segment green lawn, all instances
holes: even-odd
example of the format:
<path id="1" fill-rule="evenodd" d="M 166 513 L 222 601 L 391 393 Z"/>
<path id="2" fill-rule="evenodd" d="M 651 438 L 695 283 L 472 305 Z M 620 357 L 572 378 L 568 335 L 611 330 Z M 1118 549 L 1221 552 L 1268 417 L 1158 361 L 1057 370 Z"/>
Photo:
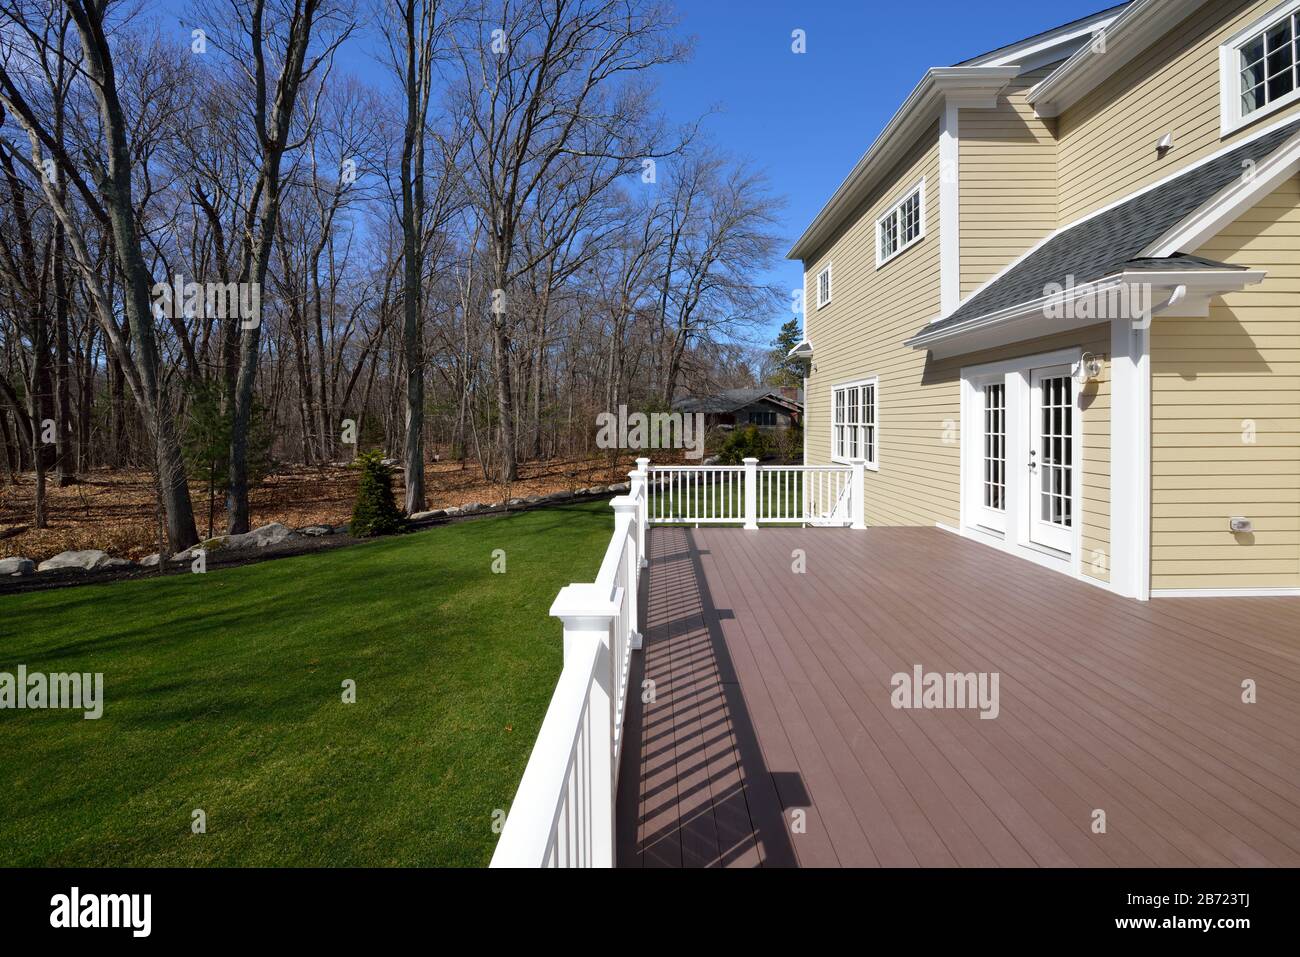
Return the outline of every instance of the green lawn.
<path id="1" fill-rule="evenodd" d="M 318 554 L 213 572 L 0 598 L 0 671 L 104 672 L 104 714 L 97 722 L 72 711 L 0 710 L 0 865 L 132 865 L 486 865 L 496 841 L 491 815 L 511 802 L 561 667 L 561 629 L 546 611 L 563 584 L 593 579 L 613 525 L 608 503 L 598 502 L 472 521 Z M 207 834 L 190 833 L 193 810 L 206 811 Z M 506 550 L 506 574 L 492 573 L 493 549 Z M 343 680 L 356 681 L 357 703 L 341 702 Z"/>

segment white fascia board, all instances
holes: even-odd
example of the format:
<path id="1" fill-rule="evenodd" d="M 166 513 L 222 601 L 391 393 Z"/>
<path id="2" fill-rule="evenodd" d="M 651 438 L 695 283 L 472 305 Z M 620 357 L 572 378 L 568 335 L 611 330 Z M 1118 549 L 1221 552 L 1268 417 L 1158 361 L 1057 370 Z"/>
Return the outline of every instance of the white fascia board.
<path id="1" fill-rule="evenodd" d="M 1119 14 L 1112 9 L 1098 13 L 1078 22 L 1058 28 L 1033 39 L 1016 44 L 975 59 L 964 65 L 973 66 L 1018 64 L 1023 68 L 1033 69 L 1042 64 L 1054 62 L 1073 50 L 1082 39 L 1088 38 L 1114 21 Z"/>
<path id="2" fill-rule="evenodd" d="M 1203 4 L 1206 0 L 1135 0 L 1101 30 L 1098 42 L 1085 44 L 1063 64 L 1030 91 L 1028 99 L 1039 117 L 1055 117 L 1076 103 L 1105 79 L 1134 59 Z"/>
<path id="3" fill-rule="evenodd" d="M 1093 282 L 1072 287 L 1068 294 L 1045 296 L 970 319 L 956 325 L 922 333 L 903 343 L 914 349 L 928 349 L 937 358 L 977 351 L 1108 321 L 1108 316 L 1078 316 L 1066 318 L 1048 316 L 1048 304 L 1064 308 L 1076 300 L 1106 295 L 1110 289 L 1139 283 L 1151 286 L 1154 312 L 1181 315 L 1202 315 L 1211 298 L 1263 281 L 1267 274 L 1262 270 L 1221 270 L 1173 269 L 1125 271 Z"/>
<path id="4" fill-rule="evenodd" d="M 1143 250 L 1140 256 L 1159 258 L 1182 252 L 1190 253 L 1198 248 L 1300 170 L 1300 132 L 1251 169 L 1243 169 L 1243 176 L 1222 190 Z"/>
<path id="5" fill-rule="evenodd" d="M 794 347 L 787 353 L 787 358 L 813 358 L 813 347 L 809 339 L 805 337 Z"/>
<path id="6" fill-rule="evenodd" d="M 931 68 L 924 76 L 867 151 L 789 251 L 786 259 L 803 260 L 870 191 L 903 153 L 914 145 L 915 136 L 938 117 L 949 95 L 961 97 L 964 105 L 996 103 L 997 96 L 1021 70 L 1016 65 Z"/>

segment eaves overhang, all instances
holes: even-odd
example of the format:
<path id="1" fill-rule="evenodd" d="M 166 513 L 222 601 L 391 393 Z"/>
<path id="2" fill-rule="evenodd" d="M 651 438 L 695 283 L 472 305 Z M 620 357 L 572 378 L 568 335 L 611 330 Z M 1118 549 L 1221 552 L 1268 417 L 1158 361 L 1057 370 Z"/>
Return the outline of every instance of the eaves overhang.
<path id="1" fill-rule="evenodd" d="M 920 332 L 903 344 L 913 349 L 928 350 L 935 359 L 989 349 L 1117 319 L 1138 323 L 1149 322 L 1154 315 L 1206 316 L 1211 299 L 1260 282 L 1267 276 L 1264 270 L 1226 267 L 1210 269 L 1128 269 L 1098 280 L 1069 287 L 1017 305 L 976 316 L 962 322 Z M 1135 301 L 1144 308 L 1128 315 L 1081 306 L 1121 302 L 1131 307 Z M 1142 289 L 1140 298 L 1132 291 Z"/>
<path id="2" fill-rule="evenodd" d="M 1020 65 L 990 66 L 938 67 L 930 69 L 787 254 L 788 260 L 804 259 L 822 244 L 841 223 L 845 217 L 867 197 L 883 175 L 913 146 L 917 136 L 938 118 L 950 98 L 960 106 L 991 109 L 1004 89 L 1021 71 Z"/>
<path id="3" fill-rule="evenodd" d="M 1027 98 L 1039 117 L 1046 118 L 1058 116 L 1106 79 L 1134 59 L 1206 2 L 1204 0 L 1134 0 L 1108 24 L 1097 31 L 1092 42 L 1085 43 L 1070 57 L 1029 92 Z"/>

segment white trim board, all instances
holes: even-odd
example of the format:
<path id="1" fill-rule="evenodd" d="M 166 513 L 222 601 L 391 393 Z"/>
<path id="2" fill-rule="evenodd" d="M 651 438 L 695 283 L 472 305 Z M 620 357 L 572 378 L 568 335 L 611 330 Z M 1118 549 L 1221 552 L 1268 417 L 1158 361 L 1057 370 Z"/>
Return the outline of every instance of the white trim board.
<path id="1" fill-rule="evenodd" d="M 960 204 L 959 181 L 960 146 L 959 105 L 949 98 L 941 120 L 939 146 L 940 183 L 939 190 L 939 235 L 941 278 L 941 303 L 940 318 L 946 317 L 958 308 L 961 301 L 960 288 Z"/>
<path id="2" fill-rule="evenodd" d="M 1239 179 L 1221 190 L 1141 252 L 1141 256 L 1162 258 L 1178 252 L 1191 252 L 1203 245 L 1300 170 L 1300 132 L 1254 166 L 1248 176 L 1245 170 Z"/>
<path id="3" fill-rule="evenodd" d="M 1185 588 L 1152 589 L 1151 598 L 1216 598 L 1239 597 L 1300 597 L 1300 588 L 1280 587 L 1242 587 L 1238 588 Z"/>
<path id="4" fill-rule="evenodd" d="M 1012 557 L 1026 560 L 1077 581 L 1086 583 L 1122 597 L 1128 597 L 1114 587 L 1113 583 L 1098 579 L 1084 573 L 1082 568 L 1074 569 L 1070 568 L 1068 563 L 1041 552 L 1031 551 L 1027 553 L 1008 545 L 998 536 L 975 529 L 958 529 L 936 521 L 935 527 L 968 540 L 991 547 Z"/>

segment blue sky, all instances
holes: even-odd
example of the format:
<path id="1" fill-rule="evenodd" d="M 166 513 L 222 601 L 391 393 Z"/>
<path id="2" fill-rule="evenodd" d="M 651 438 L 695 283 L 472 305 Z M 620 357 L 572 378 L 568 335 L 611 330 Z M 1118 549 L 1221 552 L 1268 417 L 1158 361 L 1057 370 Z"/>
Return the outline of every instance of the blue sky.
<path id="1" fill-rule="evenodd" d="M 930 66 L 949 65 L 1108 7 L 1108 0 L 929 0 L 925 3 L 834 0 L 678 0 L 683 30 L 697 38 L 693 61 L 665 71 L 661 79 L 662 98 L 670 116 L 686 118 L 714 105 L 719 111 L 705 126 L 720 145 L 766 170 L 776 191 L 789 198 L 783 225 L 782 255 L 810 222 Z M 784 261 L 770 276 L 784 291 L 802 286 L 801 264 Z M 791 32 L 798 27 L 807 33 L 807 53 L 791 53 Z M 790 316 L 787 312 L 772 318 L 771 334 Z"/>
<path id="2" fill-rule="evenodd" d="M 686 123 L 713 109 L 703 128 L 720 147 L 766 171 L 774 191 L 788 199 L 781 226 L 782 256 L 827 200 L 929 67 L 949 65 L 1106 8 L 1115 0 L 929 0 L 925 4 L 855 0 L 675 0 L 683 34 L 695 36 L 695 54 L 689 62 L 663 69 L 659 77 L 662 105 L 671 120 Z M 388 71 L 367 56 L 374 36 L 355 37 L 340 64 L 368 82 L 384 88 L 392 81 Z M 164 27 L 176 26 L 188 41 L 188 0 L 153 0 Z M 782 260 L 765 278 L 787 292 L 802 286 L 801 264 Z M 784 310 L 773 315 L 763 338 L 769 340 L 792 313 Z M 806 53 L 791 52 L 793 30 L 806 31 Z"/>

